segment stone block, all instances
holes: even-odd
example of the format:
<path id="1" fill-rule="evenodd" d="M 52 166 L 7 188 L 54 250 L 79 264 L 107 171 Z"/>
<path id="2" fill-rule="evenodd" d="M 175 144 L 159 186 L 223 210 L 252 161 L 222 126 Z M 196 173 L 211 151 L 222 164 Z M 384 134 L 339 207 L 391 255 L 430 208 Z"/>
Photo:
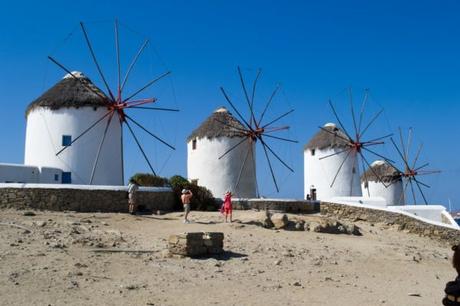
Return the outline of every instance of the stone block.
<path id="1" fill-rule="evenodd" d="M 170 236 L 168 240 L 168 249 L 171 254 L 178 254 L 178 255 L 195 257 L 209 255 L 218 254 L 223 252 L 223 241 L 224 237 L 223 233 L 215 232 L 206 233 L 200 232 L 191 232 L 187 233 L 183 233 Z"/>
<path id="2" fill-rule="evenodd" d="M 285 214 L 276 213 L 272 215 L 270 219 L 273 224 L 273 227 L 276 229 L 281 229 L 285 228 L 288 224 L 289 221 L 287 215 Z"/>

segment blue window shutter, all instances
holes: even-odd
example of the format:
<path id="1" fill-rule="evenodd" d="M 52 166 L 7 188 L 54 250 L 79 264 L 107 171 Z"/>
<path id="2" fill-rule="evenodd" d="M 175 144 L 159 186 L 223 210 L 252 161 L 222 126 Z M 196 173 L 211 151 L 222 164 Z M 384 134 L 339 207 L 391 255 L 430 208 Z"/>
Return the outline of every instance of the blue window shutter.
<path id="1" fill-rule="evenodd" d="M 71 145 L 72 141 L 72 137 L 69 135 L 63 135 L 62 138 L 62 146 L 66 147 Z"/>
<path id="2" fill-rule="evenodd" d="M 71 184 L 71 172 L 63 172 L 62 175 L 62 184 Z"/>

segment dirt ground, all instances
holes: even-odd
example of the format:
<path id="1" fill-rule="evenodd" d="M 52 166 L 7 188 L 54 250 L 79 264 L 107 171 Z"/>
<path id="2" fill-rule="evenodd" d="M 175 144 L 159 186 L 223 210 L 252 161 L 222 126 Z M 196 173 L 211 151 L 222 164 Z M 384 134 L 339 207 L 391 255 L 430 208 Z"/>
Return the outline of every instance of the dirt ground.
<path id="1" fill-rule="evenodd" d="M 435 241 L 399 231 L 394 227 L 376 224 L 356 223 L 361 229 L 363 236 L 325 234 L 307 231 L 270 230 L 253 224 L 261 213 L 237 210 L 234 214 L 235 223 L 223 223 L 218 212 L 191 212 L 192 224 L 182 224 L 182 213 L 159 215 L 132 216 L 124 214 L 57 212 L 34 211 L 30 214 L 14 210 L 2 210 L 0 214 L 0 305 L 399 305 L 441 305 L 445 283 L 456 276 L 450 262 L 452 253 L 448 246 Z M 225 233 L 224 248 L 226 252 L 220 257 L 199 259 L 168 257 L 165 252 L 169 235 L 187 231 L 219 231 Z M 319 218 L 318 216 L 299 216 L 307 221 Z M 117 250 L 142 250 L 147 252 L 113 252 Z"/>

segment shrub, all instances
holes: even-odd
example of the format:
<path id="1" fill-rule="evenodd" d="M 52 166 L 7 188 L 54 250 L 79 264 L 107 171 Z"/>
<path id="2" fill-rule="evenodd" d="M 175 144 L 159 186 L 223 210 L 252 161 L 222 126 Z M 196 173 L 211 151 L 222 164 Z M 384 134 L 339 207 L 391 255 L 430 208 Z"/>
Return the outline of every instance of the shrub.
<path id="1" fill-rule="evenodd" d="M 167 178 L 165 178 L 151 174 L 147 173 L 135 173 L 129 180 L 130 183 L 135 182 L 139 185 L 141 186 L 158 187 L 162 187 L 169 186 L 169 182 Z"/>
<path id="2" fill-rule="evenodd" d="M 188 180 L 181 176 L 175 175 L 168 180 L 170 184 L 173 189 L 176 196 L 176 209 L 181 209 L 183 208 L 180 197 L 183 189 L 189 189 L 193 194 L 191 201 L 191 208 L 194 210 L 217 210 L 218 204 L 214 198 L 210 190 L 202 186 L 191 184 Z"/>

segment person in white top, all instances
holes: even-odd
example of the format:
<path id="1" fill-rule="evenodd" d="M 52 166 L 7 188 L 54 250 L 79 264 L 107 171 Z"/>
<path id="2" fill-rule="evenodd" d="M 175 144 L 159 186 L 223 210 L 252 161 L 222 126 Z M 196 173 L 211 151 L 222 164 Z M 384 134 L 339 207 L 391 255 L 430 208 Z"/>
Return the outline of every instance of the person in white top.
<path id="1" fill-rule="evenodd" d="M 137 196 L 136 193 L 139 189 L 139 187 L 138 183 L 134 180 L 130 181 L 130 182 L 128 186 L 128 203 L 129 213 L 131 214 L 135 214 L 137 209 L 136 200 Z"/>

